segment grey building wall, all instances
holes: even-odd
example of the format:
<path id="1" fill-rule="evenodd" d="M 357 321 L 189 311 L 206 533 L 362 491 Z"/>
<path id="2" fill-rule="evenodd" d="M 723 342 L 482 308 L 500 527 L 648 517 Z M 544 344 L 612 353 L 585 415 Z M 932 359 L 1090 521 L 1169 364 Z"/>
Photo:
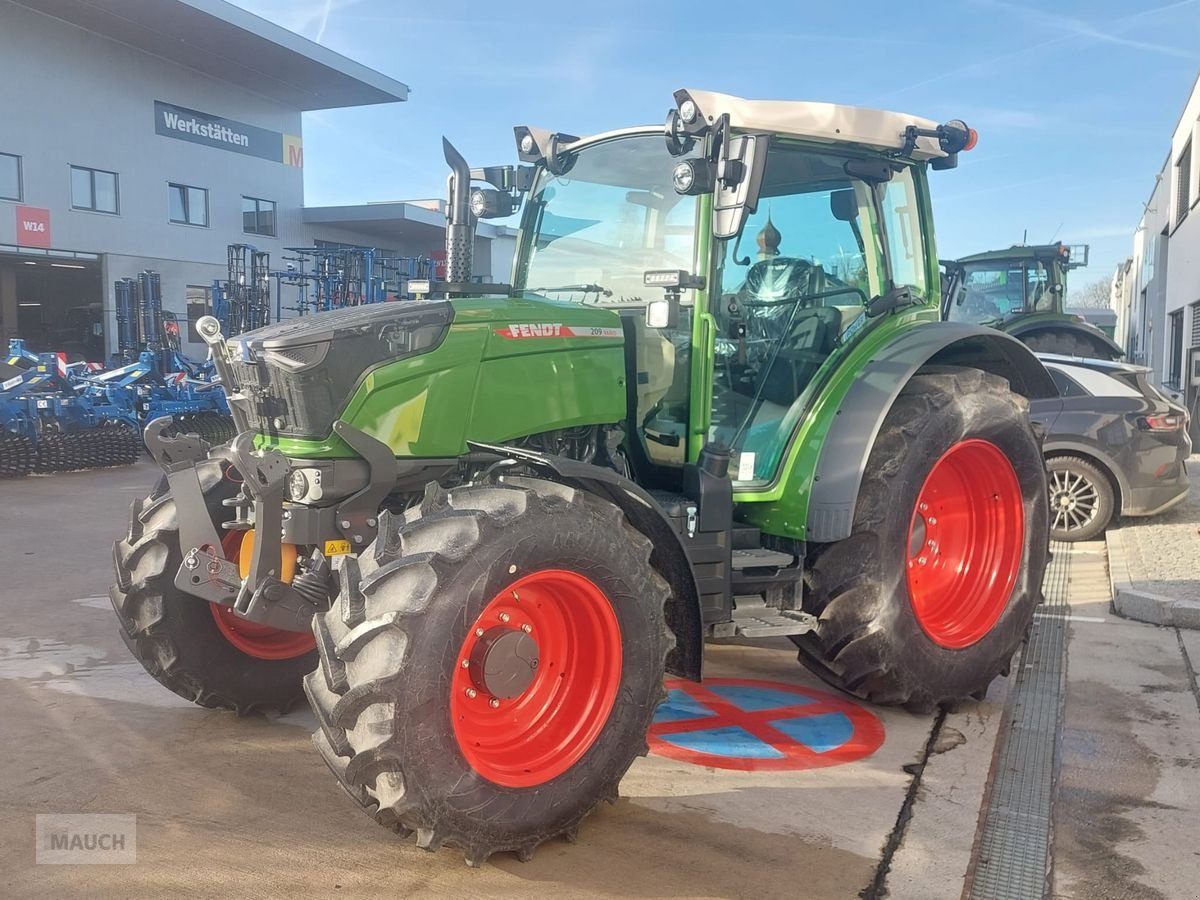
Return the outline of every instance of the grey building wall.
<path id="1" fill-rule="evenodd" d="M 109 337 L 114 333 L 112 279 L 150 267 L 164 274 L 164 305 L 183 316 L 185 284 L 205 283 L 224 270 L 227 244 L 246 240 L 275 254 L 288 242 L 305 239 L 284 230 L 277 239 L 243 234 L 240 199 L 245 195 L 276 201 L 280 210 L 299 209 L 303 201 L 303 174 L 300 168 L 155 134 L 154 101 L 158 100 L 290 135 L 301 135 L 301 114 L 232 84 L 212 79 L 172 63 L 169 58 L 153 56 L 28 9 L 0 0 L 0 151 L 22 157 L 23 203 L 49 209 L 53 248 L 107 254 L 104 272 Z M 112 171 L 119 175 L 119 211 L 116 215 L 71 209 L 70 167 L 76 165 Z M 171 181 L 208 189 L 209 223 L 207 228 L 169 223 L 167 183 Z M 16 244 L 15 204 L 0 202 L 0 244 Z M 280 215 L 281 223 L 296 217 Z"/>

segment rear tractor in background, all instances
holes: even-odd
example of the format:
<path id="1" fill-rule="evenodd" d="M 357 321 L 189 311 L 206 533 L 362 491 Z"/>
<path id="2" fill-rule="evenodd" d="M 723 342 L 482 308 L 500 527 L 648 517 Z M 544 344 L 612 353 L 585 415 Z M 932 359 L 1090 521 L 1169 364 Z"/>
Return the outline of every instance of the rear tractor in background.
<path id="1" fill-rule="evenodd" d="M 1125 353 L 1111 336 L 1079 316 L 1066 312 L 1067 272 L 1088 265 L 1088 245 L 1069 246 L 1060 242 L 1046 245 L 1015 245 L 1007 249 L 978 253 L 952 261 L 944 261 L 942 313 L 945 320 L 990 326 L 1016 337 L 1036 352 L 1114 361 L 1120 360 Z"/>
<path id="2" fill-rule="evenodd" d="M 228 392 L 238 436 L 218 447 L 151 422 L 145 440 L 166 474 L 147 498 L 134 502 L 129 531 L 116 545 L 112 600 L 129 649 L 162 685 L 208 708 L 286 711 L 306 695 L 320 724 L 313 741 L 343 789 L 375 820 L 427 849 L 457 845 L 473 865 L 502 850 L 527 859 L 542 841 L 574 834 L 598 801 L 614 799 L 663 696 L 663 673 L 700 680 L 706 638 L 791 638 L 802 662 L 831 684 L 867 701 L 921 709 L 982 692 L 1006 667 L 1030 625 L 1047 558 L 1046 480 L 1027 402 L 1058 396 L 1045 370 L 1018 339 L 968 323 L 941 323 L 928 171 L 953 167 L 974 136 L 960 121 L 941 124 L 896 113 L 678 90 L 666 124 L 583 137 L 517 127 L 518 167 L 470 168 L 450 144 L 446 282 L 422 286 L 425 299 L 318 313 L 226 339 L 214 318 L 198 323 Z M 512 285 L 470 283 L 474 222 L 522 208 Z"/>

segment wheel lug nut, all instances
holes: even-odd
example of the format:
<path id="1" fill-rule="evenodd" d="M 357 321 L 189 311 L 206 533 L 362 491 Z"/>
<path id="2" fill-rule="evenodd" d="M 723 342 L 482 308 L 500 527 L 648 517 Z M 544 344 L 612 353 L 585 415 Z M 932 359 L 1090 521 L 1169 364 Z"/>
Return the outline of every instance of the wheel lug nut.
<path id="1" fill-rule="evenodd" d="M 936 525 L 937 521 L 936 517 L 930 516 L 927 520 L 927 524 L 932 525 Z"/>
<path id="2" fill-rule="evenodd" d="M 531 625 L 527 624 L 523 624 L 521 627 L 522 631 L 527 634 L 531 633 L 532 629 Z"/>
<path id="3" fill-rule="evenodd" d="M 922 511 L 926 511 L 928 507 L 926 503 L 923 502 L 919 504 L 919 509 Z"/>
<path id="4" fill-rule="evenodd" d="M 478 637 L 482 637 L 485 633 L 483 629 L 478 627 L 475 631 L 475 635 Z"/>
<path id="5" fill-rule="evenodd" d="M 467 688 L 465 692 L 466 696 L 470 699 L 474 699 L 477 695 L 476 689 L 472 688 Z"/>
<path id="6" fill-rule="evenodd" d="M 498 615 L 501 622 L 508 622 L 510 619 L 510 615 L 506 612 L 502 612 Z"/>
<path id="7" fill-rule="evenodd" d="M 470 664 L 469 660 L 465 659 L 463 659 L 460 664 L 462 668 L 469 668 Z"/>
<path id="8" fill-rule="evenodd" d="M 926 565 L 927 561 L 926 557 L 922 556 L 923 557 L 919 557 L 917 561 L 919 565 L 923 565 L 922 566 Z"/>
<path id="9" fill-rule="evenodd" d="M 489 706 L 494 709 L 500 707 L 500 702 L 497 698 L 493 698 L 489 700 Z"/>

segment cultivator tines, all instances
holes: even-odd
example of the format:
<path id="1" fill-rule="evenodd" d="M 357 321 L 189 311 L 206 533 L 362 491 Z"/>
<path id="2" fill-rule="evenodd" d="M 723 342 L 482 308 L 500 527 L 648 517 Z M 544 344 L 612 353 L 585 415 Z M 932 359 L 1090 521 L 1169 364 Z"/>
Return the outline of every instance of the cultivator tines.
<path id="1" fill-rule="evenodd" d="M 27 437 L 12 434 L 0 437 L 0 479 L 20 477 L 29 474 L 33 469 L 36 457 L 36 452 L 32 443 Z"/>
<path id="2" fill-rule="evenodd" d="M 37 449 L 34 471 L 43 474 L 130 465 L 137 461 L 141 448 L 141 438 L 131 427 L 121 424 L 106 424 L 90 429 L 71 432 L 51 432 L 43 435 Z"/>

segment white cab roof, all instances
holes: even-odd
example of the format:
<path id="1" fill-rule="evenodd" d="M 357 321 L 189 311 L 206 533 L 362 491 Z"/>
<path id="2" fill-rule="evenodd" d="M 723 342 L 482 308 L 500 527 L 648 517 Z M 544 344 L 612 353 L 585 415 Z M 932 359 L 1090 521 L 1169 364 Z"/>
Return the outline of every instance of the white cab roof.
<path id="1" fill-rule="evenodd" d="M 928 119 L 901 113 L 819 102 L 768 100 L 751 100 L 715 92 L 687 89 L 687 93 L 696 103 L 702 115 L 713 120 L 725 113 L 729 114 L 731 128 L 743 131 L 763 131 L 830 143 L 852 143 L 879 149 L 898 149 L 904 145 L 904 130 L 911 124 L 924 129 L 935 129 L 940 124 Z M 911 158 L 922 160 L 946 156 L 935 139 L 920 137 Z"/>

